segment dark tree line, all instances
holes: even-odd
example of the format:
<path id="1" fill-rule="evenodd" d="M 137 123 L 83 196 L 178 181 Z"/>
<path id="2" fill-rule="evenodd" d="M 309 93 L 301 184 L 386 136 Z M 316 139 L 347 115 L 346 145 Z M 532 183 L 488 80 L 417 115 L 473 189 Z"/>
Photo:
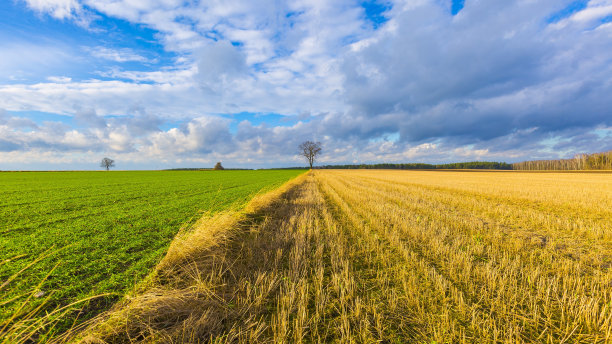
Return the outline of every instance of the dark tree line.
<path id="1" fill-rule="evenodd" d="M 443 164 L 410 163 L 391 163 L 369 164 L 345 165 L 329 165 L 317 167 L 323 169 L 402 169 L 406 170 L 417 169 L 487 169 L 508 170 L 512 170 L 512 165 L 504 162 L 484 162 L 478 161 L 476 162 L 467 162 Z"/>
<path id="2" fill-rule="evenodd" d="M 573 159 L 544 160 L 526 161 L 512 164 L 512 168 L 515 170 L 612 170 L 612 151 L 588 154 L 578 154 Z"/>

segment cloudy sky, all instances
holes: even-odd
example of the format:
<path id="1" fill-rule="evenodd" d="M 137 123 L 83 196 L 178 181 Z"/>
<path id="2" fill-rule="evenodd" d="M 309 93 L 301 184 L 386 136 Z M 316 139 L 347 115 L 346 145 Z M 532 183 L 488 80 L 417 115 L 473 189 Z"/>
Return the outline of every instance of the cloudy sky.
<path id="1" fill-rule="evenodd" d="M 115 159 L 119 169 L 146 169 L 211 166 L 218 160 L 231 167 L 273 167 L 305 165 L 296 154 L 299 143 L 308 139 L 322 142 L 324 151 L 319 163 L 501 161 L 569 157 L 575 153 L 612 150 L 612 0 L 394 0 L 364 1 L 342 0 L 265 0 L 4 0 L 0 2 L 0 169 L 95 169 L 104 155 Z"/>

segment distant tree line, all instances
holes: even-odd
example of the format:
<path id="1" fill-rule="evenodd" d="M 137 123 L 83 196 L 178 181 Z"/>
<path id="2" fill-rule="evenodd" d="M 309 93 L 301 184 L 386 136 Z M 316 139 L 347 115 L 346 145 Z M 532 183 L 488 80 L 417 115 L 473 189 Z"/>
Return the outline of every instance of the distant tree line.
<path id="1" fill-rule="evenodd" d="M 211 167 L 206 168 L 202 167 L 203 168 L 177 168 L 165 169 L 165 171 L 207 171 L 214 170 L 214 168 L 209 168 Z M 222 168 L 225 170 L 252 170 L 254 169 L 244 168 Z"/>
<path id="2" fill-rule="evenodd" d="M 508 170 L 512 170 L 512 165 L 504 162 L 489 162 L 477 161 L 475 162 L 466 162 L 443 164 L 410 163 L 396 163 L 365 164 L 345 165 L 329 165 L 317 167 L 319 169 L 404 169 L 408 170 L 415 169 L 485 169 Z"/>
<path id="3" fill-rule="evenodd" d="M 512 168 L 515 170 L 612 170 L 612 150 L 606 152 L 587 154 L 578 154 L 573 159 L 544 160 L 526 161 L 512 164 Z"/>

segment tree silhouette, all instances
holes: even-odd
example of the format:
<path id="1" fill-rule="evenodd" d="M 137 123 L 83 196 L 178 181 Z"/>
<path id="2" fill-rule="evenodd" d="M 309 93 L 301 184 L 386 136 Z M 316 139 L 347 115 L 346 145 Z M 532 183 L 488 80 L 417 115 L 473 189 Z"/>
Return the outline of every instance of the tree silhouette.
<path id="1" fill-rule="evenodd" d="M 115 166 L 114 164 L 114 160 L 106 157 L 104 158 L 103 158 L 100 164 L 100 167 L 102 167 L 106 169 L 108 171 L 110 168 Z"/>
<path id="2" fill-rule="evenodd" d="M 318 155 L 322 152 L 321 143 L 319 142 L 306 141 L 299 145 L 300 155 L 306 158 L 310 166 L 311 170 Z"/>

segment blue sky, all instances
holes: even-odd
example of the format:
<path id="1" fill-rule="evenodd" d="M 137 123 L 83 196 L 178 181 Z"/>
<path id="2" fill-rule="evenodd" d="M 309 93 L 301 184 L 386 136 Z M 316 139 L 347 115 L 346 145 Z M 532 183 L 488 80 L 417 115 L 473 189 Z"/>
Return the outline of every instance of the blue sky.
<path id="1" fill-rule="evenodd" d="M 133 169 L 209 166 L 220 160 L 227 166 L 260 168 L 303 165 L 296 153 L 297 145 L 304 140 L 321 140 L 325 151 L 319 163 L 418 162 L 445 162 L 479 160 L 514 161 L 572 156 L 576 153 L 612 150 L 612 0 L 558 0 L 489 2 L 465 0 L 290 1 L 76 0 L 7 0 L 0 4 L 0 169 L 95 169 L 103 156 L 115 158 L 118 168 Z"/>

